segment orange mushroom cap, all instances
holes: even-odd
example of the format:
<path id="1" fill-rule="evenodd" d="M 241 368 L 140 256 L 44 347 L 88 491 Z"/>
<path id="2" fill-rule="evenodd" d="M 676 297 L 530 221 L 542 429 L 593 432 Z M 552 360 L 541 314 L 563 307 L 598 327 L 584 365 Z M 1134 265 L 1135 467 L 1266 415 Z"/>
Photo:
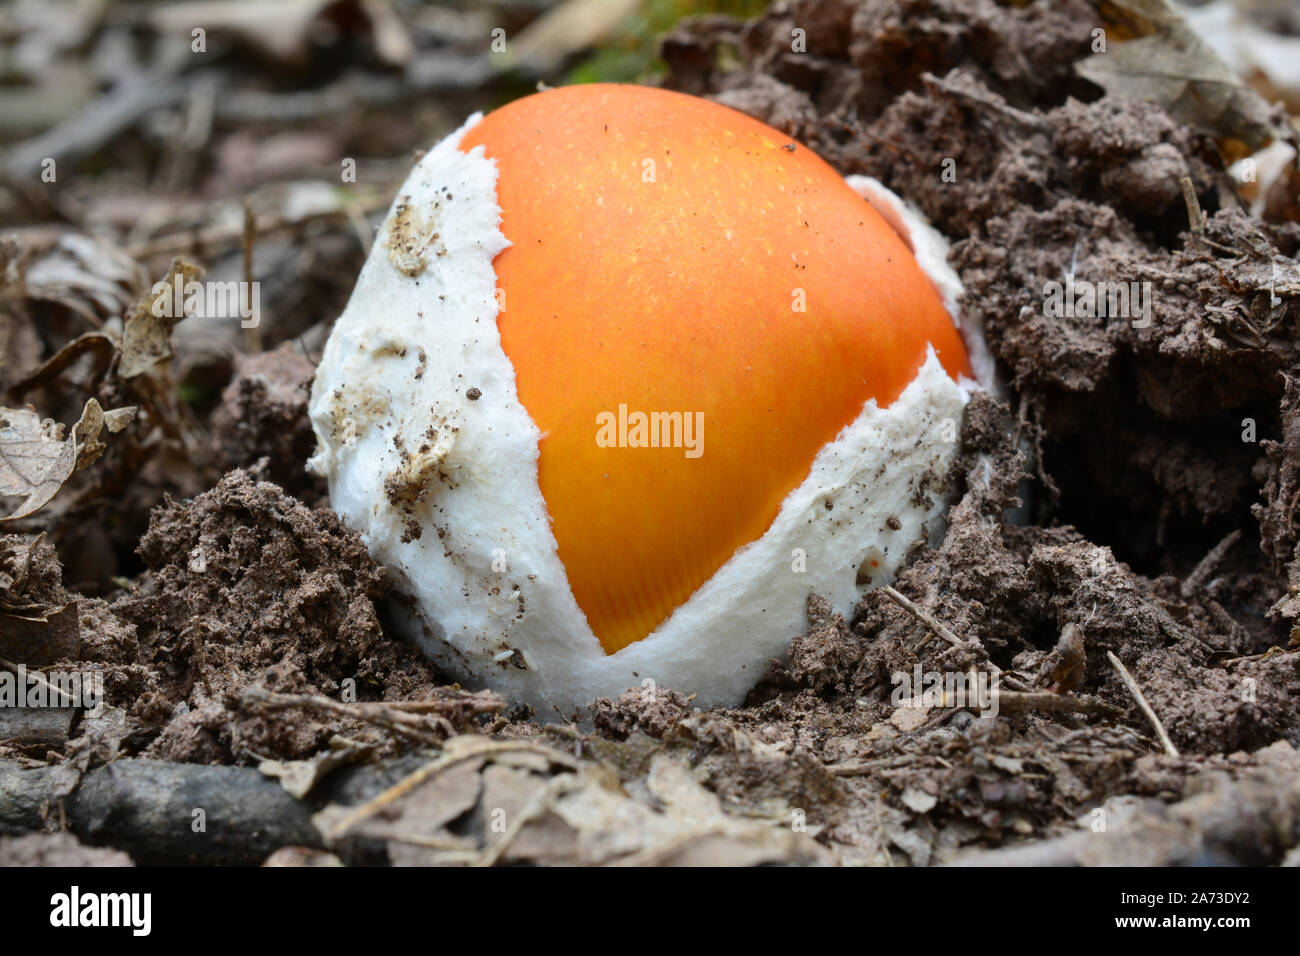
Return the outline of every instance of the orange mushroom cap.
<path id="1" fill-rule="evenodd" d="M 462 137 L 461 151 L 482 147 L 497 166 L 501 229 L 512 244 L 494 262 L 503 307 L 497 316 L 502 345 L 515 370 L 520 400 L 541 432 L 538 479 L 572 592 L 607 654 L 647 636 L 740 549 L 764 535 L 790 492 L 808 476 L 814 457 L 874 399 L 882 407 L 892 403 L 917 374 L 931 346 L 951 378 L 971 375 L 964 343 L 931 283 L 895 231 L 819 157 L 758 120 L 708 101 L 655 88 L 599 84 L 556 89 L 518 100 L 488 115 Z M 596 440 L 602 413 L 617 415 L 624 412 L 703 414 L 702 454 L 692 458 L 683 447 L 606 447 Z"/>

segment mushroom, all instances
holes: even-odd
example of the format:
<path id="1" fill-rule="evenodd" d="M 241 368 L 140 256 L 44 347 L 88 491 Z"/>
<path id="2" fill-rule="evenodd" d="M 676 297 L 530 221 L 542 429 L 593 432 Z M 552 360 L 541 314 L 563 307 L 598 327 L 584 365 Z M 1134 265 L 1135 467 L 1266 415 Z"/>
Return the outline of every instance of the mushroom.
<path id="1" fill-rule="evenodd" d="M 806 600 L 814 592 L 849 614 L 864 588 L 890 580 L 907 553 L 941 522 L 947 474 L 974 374 L 953 310 L 959 285 L 933 248 L 942 239 L 878 184 L 856 183 L 877 203 L 888 203 L 907 241 L 821 158 L 754 118 L 705 100 L 653 88 L 598 84 L 548 90 L 471 119 L 423 156 L 398 194 L 318 368 L 310 410 L 320 446 L 312 464 L 329 482 L 332 504 L 395 576 L 392 620 L 437 663 L 466 683 L 494 686 L 532 705 L 543 717 L 572 714 L 598 697 L 650 682 L 695 694 L 699 705 L 736 705 L 806 625 Z M 937 265 L 929 276 L 911 250 L 924 247 Z"/>

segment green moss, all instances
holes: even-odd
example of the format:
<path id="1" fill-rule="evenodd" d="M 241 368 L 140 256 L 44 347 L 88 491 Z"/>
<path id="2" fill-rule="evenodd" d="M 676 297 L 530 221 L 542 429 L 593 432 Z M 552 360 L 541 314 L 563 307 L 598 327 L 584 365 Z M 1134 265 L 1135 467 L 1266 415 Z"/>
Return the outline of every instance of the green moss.
<path id="1" fill-rule="evenodd" d="M 617 36 L 570 71 L 564 83 L 621 82 L 642 81 L 665 72 L 665 65 L 659 57 L 659 44 L 662 36 L 674 28 L 685 17 L 724 13 L 744 20 L 757 16 L 768 7 L 770 0 L 642 0 L 636 11 L 626 19 Z"/>

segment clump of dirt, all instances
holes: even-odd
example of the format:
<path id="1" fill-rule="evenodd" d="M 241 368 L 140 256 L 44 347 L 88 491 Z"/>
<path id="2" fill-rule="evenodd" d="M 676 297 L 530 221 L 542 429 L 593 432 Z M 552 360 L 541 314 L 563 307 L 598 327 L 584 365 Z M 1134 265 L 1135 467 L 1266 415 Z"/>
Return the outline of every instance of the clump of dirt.
<path id="1" fill-rule="evenodd" d="M 57 551 L 44 536 L 29 540 L 20 535 L 6 534 L 0 536 L 0 613 L 13 612 L 20 609 L 28 613 L 35 612 L 44 614 L 62 607 L 72 601 L 72 594 L 63 587 L 62 570 Z"/>
<path id="2" fill-rule="evenodd" d="M 258 470 L 259 475 L 304 502 L 326 504 L 325 481 L 305 470 L 302 464 L 314 453 L 316 441 L 307 412 L 315 366 L 290 344 L 275 350 L 236 358 L 232 379 L 226 387 L 212 419 L 213 438 L 221 450 L 225 470 L 241 468 Z"/>
<path id="3" fill-rule="evenodd" d="M 98 637 L 89 642 L 82 657 L 106 665 L 109 701 L 122 707 L 154 737 L 144 754 L 184 762 L 244 762 L 262 755 L 301 757 L 324 747 L 337 725 L 302 713 L 289 718 L 241 709 L 240 697 L 252 686 L 279 693 L 330 695 L 336 699 L 379 700 L 425 696 L 436 683 L 433 672 L 413 648 L 384 638 L 374 603 L 384 593 L 384 575 L 359 540 L 331 511 L 310 510 L 270 483 L 256 481 L 238 469 L 193 502 L 168 502 L 156 511 L 139 550 L 149 570 L 143 581 L 107 609 L 95 603 L 82 608 Z"/>
<path id="4" fill-rule="evenodd" d="M 135 865 L 127 854 L 112 849 L 83 846 L 71 833 L 43 833 L 16 837 L 0 837 L 0 866 L 87 867 L 127 867 Z"/>
<path id="5" fill-rule="evenodd" d="M 766 87 L 774 104 L 781 103 L 788 114 L 798 114 L 792 103 L 806 102 L 818 117 L 856 114 L 869 121 L 897 99 L 918 90 L 922 75 L 961 67 L 972 71 L 983 84 L 1007 93 L 1026 103 L 1041 103 L 1087 92 L 1091 86 L 1074 75 L 1071 63 L 1089 53 L 1090 34 L 1077 25 L 1096 20 L 1095 4 L 1080 0 L 1051 5 L 1001 5 L 989 0 L 923 0 L 848 2 L 841 0 L 801 0 L 775 5 L 767 15 L 744 24 L 723 20 L 690 20 L 664 42 L 663 55 L 670 67 L 669 83 L 694 95 L 748 95 L 754 87 Z M 737 47 L 745 62 L 740 70 L 724 68 L 719 53 L 728 44 Z M 828 136 L 847 134 L 819 120 Z M 802 34 L 805 48 L 796 51 L 791 39 Z"/>
<path id="6" fill-rule="evenodd" d="M 0 659 L 5 660 L 4 669 L 10 670 L 19 663 L 38 669 L 60 659 L 76 659 L 82 652 L 83 645 L 79 603 L 83 600 L 66 589 L 62 581 L 62 570 L 56 550 L 42 534 L 31 540 L 18 535 L 0 535 Z M 9 745 L 10 741 L 0 739 L 0 750 Z"/>
<path id="7" fill-rule="evenodd" d="M 676 691 L 649 686 L 626 690 L 615 702 L 605 698 L 597 699 L 591 706 L 592 721 L 597 731 L 612 738 L 621 740 L 638 731 L 652 738 L 661 738 L 691 712 L 691 698 Z"/>

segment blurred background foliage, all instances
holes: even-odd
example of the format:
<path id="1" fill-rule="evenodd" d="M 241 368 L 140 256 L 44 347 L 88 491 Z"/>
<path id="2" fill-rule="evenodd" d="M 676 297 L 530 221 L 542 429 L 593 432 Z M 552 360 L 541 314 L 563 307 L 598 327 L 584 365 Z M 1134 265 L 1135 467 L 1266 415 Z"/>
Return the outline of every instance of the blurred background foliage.
<path id="1" fill-rule="evenodd" d="M 567 73 L 566 81 L 570 83 L 605 82 L 642 82 L 663 72 L 664 66 L 658 55 L 659 40 L 685 17 L 719 14 L 745 19 L 756 17 L 770 5 L 771 0 L 637 0 L 624 20 L 620 23 L 607 43 L 584 59 Z"/>

